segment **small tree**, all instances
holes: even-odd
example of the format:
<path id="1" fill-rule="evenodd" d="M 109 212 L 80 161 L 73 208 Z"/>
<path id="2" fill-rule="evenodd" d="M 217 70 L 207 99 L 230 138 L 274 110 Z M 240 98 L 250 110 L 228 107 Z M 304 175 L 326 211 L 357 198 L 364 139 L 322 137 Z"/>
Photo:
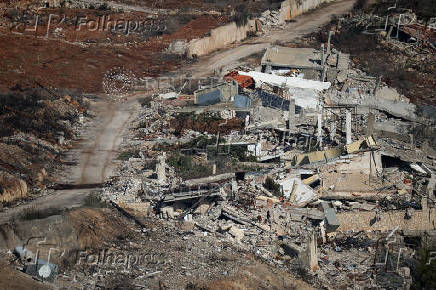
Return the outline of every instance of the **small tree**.
<path id="1" fill-rule="evenodd" d="M 245 4 L 241 4 L 237 6 L 236 5 L 234 20 L 237 26 L 243 26 L 247 24 L 249 15 L 247 7 Z"/>

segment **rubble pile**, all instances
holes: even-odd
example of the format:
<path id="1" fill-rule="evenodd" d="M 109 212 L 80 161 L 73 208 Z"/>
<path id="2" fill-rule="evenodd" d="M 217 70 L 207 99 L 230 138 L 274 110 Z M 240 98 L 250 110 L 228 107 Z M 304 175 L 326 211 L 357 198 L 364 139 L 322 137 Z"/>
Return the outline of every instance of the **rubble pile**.
<path id="1" fill-rule="evenodd" d="M 420 136 L 413 130 L 418 123 L 434 124 L 434 120 L 416 114 L 417 106 L 382 80 L 363 71 L 351 61 L 350 56 L 328 45 L 322 45 L 320 50 L 276 47 L 270 48 L 262 59 L 262 72 L 243 72 L 224 74 L 224 81 L 233 82 L 229 75 L 249 75 L 250 85 L 239 87 L 237 92 L 232 92 L 227 85 L 218 85 L 194 92 L 194 106 L 175 95 L 175 100 L 153 98 L 143 107 L 132 132 L 138 139 L 126 143 L 124 148 L 138 152 L 137 156 L 120 161 L 119 174 L 104 190 L 103 196 L 135 216 L 155 220 L 166 220 L 184 231 L 202 235 L 218 241 L 227 240 L 240 249 L 275 267 L 289 271 L 315 286 L 338 285 L 345 287 L 409 287 L 412 282 L 410 259 L 416 259 L 413 254 L 416 248 L 404 241 L 434 231 L 435 210 L 435 155 L 425 136 Z M 241 127 L 231 127 L 232 120 L 239 120 Z M 388 265 L 383 259 L 387 255 L 393 262 Z M 287 82 L 277 82 L 278 75 Z M 205 122 L 201 127 L 194 124 L 199 121 Z"/>
<path id="2" fill-rule="evenodd" d="M 425 20 L 414 14 L 411 10 L 398 7 L 391 7 L 391 9 L 376 13 L 358 13 L 344 17 L 339 17 L 319 32 L 312 36 L 317 46 L 328 41 L 329 30 L 332 34 L 331 42 L 334 47 L 342 51 L 353 55 L 352 62 L 360 69 L 375 77 L 380 77 L 391 87 L 396 89 L 400 94 L 405 95 L 415 104 L 423 106 L 435 104 L 435 82 L 432 76 L 434 71 L 434 55 L 436 39 L 436 33 L 433 27 L 427 25 Z"/>
<path id="3" fill-rule="evenodd" d="M 261 22 L 263 30 L 269 30 L 274 28 L 278 28 L 284 24 L 280 22 L 280 17 L 279 13 L 281 13 L 277 10 L 267 10 L 263 12 L 259 18 L 260 23 Z"/>
<path id="4" fill-rule="evenodd" d="M 432 63 L 421 70 L 418 65 L 433 59 L 434 42 L 430 33 L 417 38 L 408 29 L 421 30 L 412 25 L 417 15 L 408 11 L 403 18 L 396 14 L 389 18 L 364 13 L 338 18 L 317 36 L 323 39 L 313 47 L 294 45 L 268 47 L 258 63 L 232 71 L 215 70 L 221 76 L 218 84 L 204 85 L 193 91 L 184 88 L 192 76 L 180 86 L 141 91 L 137 112 L 120 147 L 113 176 L 99 189 L 108 219 L 92 219 L 83 215 L 77 228 L 94 238 L 103 232 L 113 238 L 96 247 L 100 253 L 120 251 L 126 260 L 124 265 L 105 264 L 106 259 L 79 255 L 77 265 L 64 269 L 60 281 L 93 288 L 127 287 L 146 288 L 179 288 L 194 279 L 220 279 L 236 275 L 240 267 L 257 263 L 291 274 L 317 288 L 410 288 L 414 285 L 434 285 L 434 281 L 423 281 L 431 274 L 435 264 L 431 260 L 436 239 L 436 175 L 435 120 L 432 107 L 421 105 L 433 103 L 434 94 L 423 94 L 417 102 L 416 92 L 398 82 L 409 83 L 404 70 L 388 77 L 391 67 L 381 74 L 367 68 L 380 59 L 380 54 L 362 53 L 366 58 L 359 58 L 355 50 L 375 46 L 378 52 L 387 50 L 388 60 L 408 56 L 407 72 L 416 73 L 415 86 L 435 72 Z M 32 101 L 32 112 L 6 104 L 0 107 L 0 117 L 7 126 L 0 128 L 0 169 L 7 173 L 0 175 L 0 196 L 9 199 L 13 196 L 27 198 L 27 184 L 42 184 L 47 175 L 45 164 L 54 161 L 65 149 L 86 115 L 86 104 L 73 97 L 51 96 Z M 138 80 L 129 69 L 117 68 L 104 74 L 103 88 L 107 93 L 121 95 L 134 89 Z M 259 19 L 265 30 L 282 27 L 278 10 L 266 10 Z M 163 36 L 155 46 L 161 51 L 172 42 L 172 51 L 183 51 L 183 40 Z M 113 211 L 124 218 L 115 223 L 124 230 L 117 234 L 108 221 Z M 202 19 L 198 18 L 187 26 L 203 34 Z M 362 43 L 354 43 L 346 37 L 351 32 L 363 37 Z M 397 32 L 392 29 L 401 19 L 406 22 Z M 23 246 L 14 254 L 26 259 Z M 406 33 L 405 40 L 394 36 L 393 32 Z"/>

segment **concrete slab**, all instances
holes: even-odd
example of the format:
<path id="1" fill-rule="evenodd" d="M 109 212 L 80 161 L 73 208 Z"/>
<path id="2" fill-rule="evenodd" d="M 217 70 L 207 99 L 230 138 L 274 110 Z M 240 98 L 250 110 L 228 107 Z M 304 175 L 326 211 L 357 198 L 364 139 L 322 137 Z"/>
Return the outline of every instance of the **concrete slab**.
<path id="1" fill-rule="evenodd" d="M 321 59 L 320 51 L 310 48 L 297 48 L 281 47 L 275 46 L 267 49 L 261 61 L 261 65 L 268 65 L 280 67 L 293 68 L 301 69 L 306 68 L 322 70 L 322 66 L 320 64 Z"/>

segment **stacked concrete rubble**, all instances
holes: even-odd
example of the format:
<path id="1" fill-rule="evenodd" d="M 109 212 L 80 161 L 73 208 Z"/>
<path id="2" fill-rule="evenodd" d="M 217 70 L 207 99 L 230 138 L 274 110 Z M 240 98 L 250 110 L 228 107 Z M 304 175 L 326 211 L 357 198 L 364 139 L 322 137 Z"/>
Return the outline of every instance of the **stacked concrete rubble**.
<path id="1" fill-rule="evenodd" d="M 112 200 L 127 208 L 140 204 L 146 206 L 136 214 L 173 221 L 182 231 L 192 231 L 227 239 L 239 247 L 276 266 L 294 271 L 304 269 L 305 279 L 317 285 L 354 285 L 369 286 L 384 285 L 390 275 L 394 275 L 398 285 L 410 284 L 410 276 L 404 262 L 414 251 L 406 248 L 398 260 L 398 265 L 388 271 L 378 259 L 379 251 L 391 237 L 395 237 L 396 245 L 404 246 L 403 237 L 434 231 L 436 212 L 434 207 L 435 159 L 415 146 L 408 135 L 405 141 L 394 137 L 407 129 L 416 118 L 413 113 L 413 105 L 377 79 L 351 67 L 348 57 L 328 47 L 317 53 L 331 87 L 320 92 L 320 105 L 314 109 L 295 105 L 295 100 L 302 96 L 285 94 L 286 88 L 259 86 L 255 89 L 240 89 L 239 93 L 252 99 L 251 105 L 244 109 L 232 107 L 233 98 L 206 108 L 168 104 L 163 111 L 158 101 L 152 101 L 138 117 L 138 124 L 148 123 L 136 131 L 146 140 L 129 145 L 141 149 L 141 158 L 131 158 L 120 163 L 120 176 L 131 175 L 135 178 L 120 178 L 104 193 Z M 236 146 L 242 146 L 250 158 L 250 162 L 232 159 L 242 169 L 218 174 L 214 163 L 212 176 L 183 181 L 165 160 L 181 144 L 202 136 L 208 138 L 218 137 L 216 142 L 195 153 L 198 158 L 207 160 L 214 154 L 230 156 Z M 193 112 L 202 114 L 206 109 L 215 112 L 234 110 L 244 125 L 243 130 L 218 135 L 192 130 L 184 130 L 181 136 L 173 136 L 170 119 L 179 117 L 177 112 Z M 261 99 L 261 92 L 267 88 L 279 105 L 273 105 L 271 99 Z M 162 139 L 172 144 L 172 149 L 156 149 Z M 143 166 L 148 159 L 154 159 L 156 166 L 145 170 Z M 398 248 L 387 250 L 393 258 L 398 256 Z M 429 221 L 422 222 L 424 215 Z"/>

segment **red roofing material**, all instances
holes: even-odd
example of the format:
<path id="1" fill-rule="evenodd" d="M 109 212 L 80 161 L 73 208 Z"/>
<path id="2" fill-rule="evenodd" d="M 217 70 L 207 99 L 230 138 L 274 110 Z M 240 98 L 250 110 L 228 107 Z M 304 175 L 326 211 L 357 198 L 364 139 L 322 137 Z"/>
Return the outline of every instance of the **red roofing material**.
<path id="1" fill-rule="evenodd" d="M 254 86 L 254 82 L 255 83 L 253 78 L 249 76 L 240 75 L 237 71 L 232 71 L 224 76 L 224 80 L 227 81 L 231 80 L 235 80 L 237 81 L 239 86 L 243 88 L 251 88 Z"/>

